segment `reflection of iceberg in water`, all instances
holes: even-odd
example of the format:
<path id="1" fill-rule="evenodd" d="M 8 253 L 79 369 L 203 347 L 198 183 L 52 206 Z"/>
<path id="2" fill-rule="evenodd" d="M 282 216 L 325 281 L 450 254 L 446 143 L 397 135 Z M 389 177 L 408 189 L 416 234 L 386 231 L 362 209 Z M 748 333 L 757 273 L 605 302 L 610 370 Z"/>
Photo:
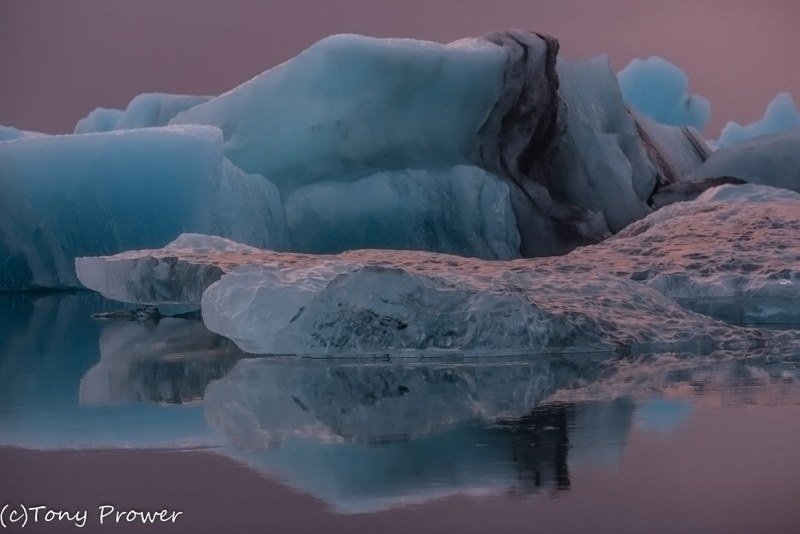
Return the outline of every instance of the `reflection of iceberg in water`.
<path id="1" fill-rule="evenodd" d="M 693 417 L 694 402 L 750 403 L 776 405 L 800 402 L 800 359 L 781 352 L 721 351 L 707 355 L 667 354 L 644 356 L 585 354 L 528 357 L 526 361 L 475 357 L 467 360 L 375 360 L 239 359 L 227 343 L 199 329 L 200 323 L 167 318 L 155 327 L 137 323 L 98 323 L 88 315 L 110 306 L 90 293 L 37 297 L 0 296 L 0 445 L 50 449 L 149 448 L 183 449 L 202 446 L 239 460 L 267 476 L 280 479 L 344 512 L 365 512 L 465 493 L 516 495 L 567 490 L 573 482 L 572 474 L 586 466 L 612 468 L 619 466 L 630 431 L 673 432 Z"/>
<path id="2" fill-rule="evenodd" d="M 169 403 L 183 403 L 201 399 L 206 386 L 210 381 L 221 377 L 245 355 L 229 340 L 207 330 L 201 321 L 177 318 L 163 318 L 155 324 L 149 325 L 133 322 L 115 322 L 104 325 L 100 337 L 100 361 L 85 374 L 80 385 L 80 403 L 85 404 L 108 404 L 125 402 L 146 401 Z"/>
<path id="3" fill-rule="evenodd" d="M 277 477 L 303 492 L 311 494 L 343 513 L 365 513 L 460 494 L 510 494 L 523 496 L 541 491 L 559 492 L 570 488 L 569 466 L 576 451 L 583 461 L 592 462 L 595 453 L 593 435 L 609 436 L 609 430 L 617 432 L 608 443 L 600 443 L 598 462 L 607 466 L 609 444 L 618 447 L 617 458 L 626 439 L 634 407 L 632 401 L 620 400 L 609 404 L 606 410 L 608 418 L 596 419 L 584 416 L 583 410 L 594 403 L 573 405 L 559 404 L 538 408 L 520 418 L 488 423 L 467 424 L 419 438 L 376 444 L 357 442 L 332 442 L 309 437 L 287 439 L 281 446 L 258 449 L 228 448 L 224 452 L 270 477 Z"/>
<path id="4" fill-rule="evenodd" d="M 132 403 L 116 406 L 85 406 L 78 402 L 79 385 L 85 373 L 99 358 L 98 341 L 102 324 L 90 318 L 91 313 L 117 308 L 118 304 L 108 302 L 88 292 L 30 295 L 12 294 L 0 296 L 0 445 L 41 449 L 158 448 L 180 448 L 218 445 L 221 439 L 209 429 L 204 417 L 202 405 L 170 406 L 147 403 Z M 131 323 L 130 326 L 145 330 L 145 325 Z"/>
<path id="5" fill-rule="evenodd" d="M 343 512 L 365 512 L 462 493 L 502 493 L 527 494 L 543 489 L 562 490 L 570 488 L 568 458 L 574 455 L 587 462 L 615 465 L 619 460 L 632 419 L 635 404 L 627 398 L 605 403 L 541 404 L 548 396 L 564 387 L 576 387 L 601 375 L 609 360 L 585 355 L 523 362 L 445 363 L 440 362 L 355 364 L 298 360 L 251 359 L 241 361 L 228 376 L 211 384 L 206 392 L 205 406 L 210 423 L 224 433 L 233 445 L 226 453 L 323 500 Z"/>

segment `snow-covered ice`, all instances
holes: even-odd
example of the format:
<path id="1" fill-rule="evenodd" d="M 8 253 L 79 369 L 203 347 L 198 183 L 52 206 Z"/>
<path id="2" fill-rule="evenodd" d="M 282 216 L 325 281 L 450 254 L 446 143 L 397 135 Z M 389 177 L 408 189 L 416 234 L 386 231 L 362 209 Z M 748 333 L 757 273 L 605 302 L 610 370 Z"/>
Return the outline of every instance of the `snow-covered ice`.
<path id="1" fill-rule="evenodd" d="M 709 100 L 699 95 L 689 94 L 689 77 L 678 67 L 666 60 L 657 56 L 652 56 L 646 59 L 635 58 L 623 69 L 618 73 L 617 77 L 625 101 L 637 111 L 654 120 L 664 124 L 679 126 L 691 126 L 699 130 L 703 129 L 710 119 L 711 107 Z"/>
<path id="2" fill-rule="evenodd" d="M 0 290 L 79 287 L 74 270 L 74 259 L 79 256 L 115 253 L 135 248 L 161 246 L 183 232 L 190 231 L 222 235 L 260 247 L 283 248 L 286 242 L 284 217 L 279 195 L 274 186 L 263 177 L 245 174 L 223 158 L 221 131 L 205 126 L 181 126 L 78 135 L 50 136 L 18 139 L 0 144 L 0 265 Z"/>

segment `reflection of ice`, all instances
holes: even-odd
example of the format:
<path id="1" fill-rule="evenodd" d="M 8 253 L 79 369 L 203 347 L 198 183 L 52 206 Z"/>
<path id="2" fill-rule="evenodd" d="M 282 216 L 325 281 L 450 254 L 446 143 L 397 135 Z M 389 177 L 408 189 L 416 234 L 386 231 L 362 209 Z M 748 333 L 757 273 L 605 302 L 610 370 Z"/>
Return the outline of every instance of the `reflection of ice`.
<path id="1" fill-rule="evenodd" d="M 526 495 L 543 490 L 562 491 L 570 488 L 569 466 L 571 457 L 576 453 L 585 461 L 592 462 L 595 453 L 593 435 L 611 438 L 599 448 L 598 462 L 606 466 L 609 446 L 617 447 L 619 457 L 626 438 L 634 403 L 620 400 L 608 405 L 609 418 L 593 419 L 582 414 L 584 410 L 594 414 L 594 405 L 556 405 L 534 409 L 524 417 L 487 424 L 466 424 L 420 438 L 377 444 L 354 442 L 328 442 L 308 437 L 287 439 L 282 446 L 256 450 L 227 448 L 225 453 L 272 477 L 276 477 L 303 491 L 311 494 L 344 513 L 363 513 L 421 502 L 456 494 L 509 494 Z M 611 436 L 608 429 L 620 434 Z"/>
<path id="2" fill-rule="evenodd" d="M 234 445 L 225 452 L 266 473 L 276 476 L 346 512 L 363 512 L 460 493 L 529 493 L 542 488 L 569 489 L 568 456 L 576 455 L 583 461 L 613 466 L 619 461 L 635 406 L 628 400 L 571 405 L 541 403 L 560 388 L 578 386 L 603 374 L 609 360 L 585 355 L 579 357 L 542 358 L 526 362 L 489 361 L 481 363 L 352 363 L 262 359 L 242 360 L 226 377 L 211 384 L 206 391 L 205 406 L 210 423 L 224 433 Z"/>
<path id="3" fill-rule="evenodd" d="M 694 400 L 720 399 L 724 403 L 800 403 L 800 358 L 785 358 L 768 346 L 760 354 L 731 350 L 704 355 L 670 354 L 630 357 L 595 354 L 524 357 L 519 360 L 476 358 L 447 360 L 315 360 L 291 358 L 236 359 L 226 343 L 198 329 L 200 323 L 165 318 L 156 327 L 135 323 L 99 323 L 88 315 L 107 306 L 91 293 L 38 297 L 0 295 L 0 445 L 61 449 L 90 448 L 185 448 L 205 445 L 312 495 L 343 512 L 371 511 L 462 493 L 524 494 L 564 491 L 573 485 L 572 472 L 586 466 L 614 469 L 621 461 L 632 424 L 645 431 L 673 432 L 692 417 Z M 82 401 L 157 401 L 100 406 L 77 403 L 82 381 Z M 199 399 L 178 407 L 165 403 Z M 205 381 L 223 375 L 208 386 L 201 400 Z"/>
<path id="4" fill-rule="evenodd" d="M 251 359 L 240 361 L 228 375 L 207 387 L 205 405 L 210 422 L 224 431 L 233 442 L 248 448 L 266 448 L 295 436 L 313 437 L 330 441 L 352 441 L 373 443 L 414 438 L 468 423 L 521 417 L 526 415 L 550 394 L 564 387 L 576 386 L 599 375 L 609 356 L 578 355 L 570 357 L 538 358 L 532 361 L 488 361 L 481 363 L 420 362 L 416 363 L 337 363 L 300 360 Z"/>
<path id="5" fill-rule="evenodd" d="M 130 404 L 112 407 L 80 406 L 78 402 L 79 383 L 86 370 L 99 359 L 98 340 L 100 323 L 89 318 L 91 313 L 118 307 L 116 303 L 107 303 L 93 293 L 77 293 L 29 295 L 0 295 L 0 446 L 57 449 L 130 447 L 135 448 L 176 448 L 215 445 L 221 441 L 207 426 L 201 405 L 167 406 L 148 404 Z"/>
<path id="6" fill-rule="evenodd" d="M 80 403 L 85 404 L 101 404 L 147 400 L 156 402 L 181 403 L 201 399 L 208 381 L 221 377 L 244 355 L 231 341 L 207 330 L 199 320 L 172 318 L 162 318 L 157 324 L 149 325 L 133 322 L 116 322 L 105 325 L 100 336 L 100 361 L 85 374 L 80 385 Z"/>

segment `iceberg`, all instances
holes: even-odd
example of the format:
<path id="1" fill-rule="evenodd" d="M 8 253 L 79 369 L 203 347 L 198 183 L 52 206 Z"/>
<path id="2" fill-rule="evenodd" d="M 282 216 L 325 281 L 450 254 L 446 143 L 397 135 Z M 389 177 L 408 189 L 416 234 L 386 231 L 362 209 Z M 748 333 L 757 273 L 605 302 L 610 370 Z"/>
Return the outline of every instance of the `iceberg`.
<path id="1" fill-rule="evenodd" d="M 651 160 L 665 149 L 694 153 L 697 147 L 678 144 L 644 146 L 606 58 L 576 63 L 557 59 L 558 42 L 549 36 L 514 30 L 443 44 L 403 39 L 380 39 L 344 34 L 324 39 L 286 63 L 273 68 L 222 95 L 178 114 L 170 124 L 210 124 L 223 129 L 225 154 L 236 166 L 272 179 L 285 199 L 295 198 L 307 214 L 325 213 L 334 233 L 352 237 L 352 241 L 334 237 L 336 244 L 308 237 L 309 227 L 293 229 L 299 236 L 296 251 L 322 253 L 366 246 L 394 247 L 402 238 L 395 232 L 367 241 L 361 232 L 352 232 L 355 213 L 325 201 L 320 191 L 347 191 L 346 184 L 357 191 L 377 187 L 391 175 L 393 182 L 411 178 L 410 184 L 392 184 L 392 189 L 418 189 L 426 170 L 433 182 L 449 169 L 477 166 L 507 182 L 520 239 L 519 252 L 523 257 L 562 254 L 582 244 L 595 243 L 650 212 L 647 202 L 656 184 L 657 170 Z M 434 248 L 412 240 L 403 247 L 454 252 L 448 244 Z M 505 257 L 481 250 L 457 252 L 489 258 Z M 332 217 L 331 213 L 347 211 L 348 218 Z M 371 225 L 374 221 L 364 214 L 360 221 Z M 672 174 L 682 174 L 687 165 Z M 393 225 L 389 216 L 383 225 Z"/>
<path id="2" fill-rule="evenodd" d="M 705 97 L 688 94 L 689 78 L 683 71 L 673 64 L 657 56 L 652 56 L 646 59 L 635 58 L 616 75 L 625 101 L 638 112 L 660 123 L 676 126 L 690 126 L 702 131 L 711 116 L 711 104 Z"/>
<path id="3" fill-rule="evenodd" d="M 72 258 L 161 246 L 185 232 L 216 235 L 261 248 L 320 254 L 363 248 L 424 250 L 497 260 L 564 254 L 578 246 L 597 243 L 650 213 L 655 190 L 689 173 L 705 159 L 705 144 L 686 129 L 644 125 L 630 115 L 606 57 L 573 62 L 558 58 L 558 42 L 552 37 L 515 29 L 448 44 L 342 35 L 324 39 L 290 60 L 217 97 L 149 93 L 134 98 L 124 110 L 97 109 L 76 126 L 77 135 L 36 138 L 11 129 L 2 134 L 16 139 L 0 144 L 0 205 L 7 214 L 0 223 L 0 290 L 77 287 Z"/>
<path id="4" fill-rule="evenodd" d="M 205 96 L 181 95 L 159 93 L 143 93 L 132 99 L 124 111 L 116 109 L 98 108 L 77 123 L 74 132 L 77 134 L 103 132 L 126 129 L 165 126 L 179 113 L 207 101 L 213 97 Z"/>
<path id="5" fill-rule="evenodd" d="M 730 177 L 753 183 L 800 192 L 800 129 L 771 135 L 765 135 L 718 150 L 702 165 L 696 169 L 687 177 L 688 182 L 721 177 Z"/>
<path id="6" fill-rule="evenodd" d="M 796 263 L 799 201 L 774 189 L 754 185 L 740 191 L 741 201 L 724 201 L 736 185 L 709 190 L 699 201 L 672 204 L 633 224 L 602 244 L 578 249 L 567 256 L 500 262 L 413 251 L 365 250 L 325 256 L 258 251 L 213 236 L 184 236 L 165 249 L 128 252 L 117 256 L 79 259 L 76 266 L 83 284 L 115 299 L 144 303 L 196 303 L 199 296 L 203 319 L 209 329 L 234 340 L 246 352 L 274 354 L 338 355 L 406 351 L 529 352 L 563 350 L 617 350 L 621 347 L 671 346 L 695 342 L 724 343 L 733 338 L 757 343 L 762 334 L 743 329 L 731 329 L 683 307 L 732 323 L 797 322 L 800 272 Z"/>
<path id="7" fill-rule="evenodd" d="M 732 121 L 727 123 L 721 132 L 720 137 L 715 143 L 720 147 L 728 147 L 760 136 L 773 134 L 800 129 L 800 114 L 790 93 L 780 93 L 771 100 L 766 109 L 763 118 L 747 125 L 741 125 Z"/>
<path id="8" fill-rule="evenodd" d="M 74 258 L 81 256 L 114 253 L 129 249 L 160 245 L 187 231 L 216 234 L 261 247 L 282 248 L 286 246 L 285 222 L 279 194 L 273 185 L 263 177 L 245 174 L 223 158 L 221 131 L 207 126 L 182 126 L 91 134 L 24 138 L 0 144 L 0 238 L 0 290 L 80 287 L 74 271 Z"/>

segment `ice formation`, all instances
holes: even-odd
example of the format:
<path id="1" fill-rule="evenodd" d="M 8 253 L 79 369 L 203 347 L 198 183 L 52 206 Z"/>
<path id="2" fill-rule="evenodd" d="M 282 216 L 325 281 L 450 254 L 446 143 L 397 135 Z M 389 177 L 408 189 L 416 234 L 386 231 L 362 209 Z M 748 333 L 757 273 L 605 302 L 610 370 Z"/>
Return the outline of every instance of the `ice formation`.
<path id="1" fill-rule="evenodd" d="M 168 292 L 191 286 L 193 303 L 200 293 L 203 318 L 208 328 L 234 340 L 246 352 L 277 354 L 369 354 L 388 350 L 418 352 L 452 350 L 481 353 L 575 350 L 614 350 L 624 345 L 642 350 L 654 346 L 678 346 L 682 343 L 723 343 L 732 339 L 753 343 L 762 334 L 730 328 L 688 311 L 683 306 L 733 323 L 798 321 L 797 299 L 800 295 L 797 232 L 800 201 L 777 190 L 751 185 L 736 196 L 726 192 L 735 185 L 705 193 L 699 201 L 671 205 L 632 225 L 601 245 L 581 248 L 565 256 L 498 263 L 422 252 L 356 251 L 333 256 L 315 256 L 248 250 L 244 253 L 220 254 L 216 250 L 236 250 L 236 244 L 213 237 L 185 236 L 176 244 L 161 250 L 132 252 L 113 257 L 78 260 L 78 270 L 85 285 L 122 300 L 156 302 L 149 287 Z M 91 272 L 84 274 L 83 262 L 91 262 Z M 718 201 L 725 197 L 740 196 L 738 201 Z M 751 195 L 760 201 L 741 201 Z M 771 194 L 773 202 L 762 201 Z"/>
<path id="2" fill-rule="evenodd" d="M 226 156 L 242 169 L 272 178 L 285 198 L 295 195 L 308 201 L 302 208 L 308 212 L 337 210 L 305 188 L 346 191 L 342 184 L 366 179 L 375 187 L 376 176 L 415 177 L 422 181 L 426 169 L 434 182 L 443 170 L 474 164 L 506 181 L 521 240 L 518 254 L 535 256 L 566 252 L 578 245 L 595 242 L 650 212 L 647 203 L 661 171 L 652 160 L 659 156 L 662 145 L 645 146 L 624 104 L 614 75 L 604 57 L 582 63 L 557 60 L 558 42 L 530 32 L 509 31 L 443 45 L 419 41 L 377 39 L 351 35 L 326 38 L 289 61 L 220 96 L 177 115 L 171 122 L 219 125 L 224 131 Z M 314 229 L 300 228 L 295 250 L 312 253 L 338 251 L 364 245 L 357 232 L 352 242 L 342 241 L 333 249 L 328 241 L 307 238 Z M 348 224 L 371 225 L 373 220 L 367 207 L 349 212 L 338 232 L 350 234 Z M 667 166 L 673 159 L 688 160 L 680 152 L 696 153 L 693 146 L 673 144 L 678 154 L 657 159 Z M 384 241 L 397 241 L 397 237 L 386 235 Z M 682 167 L 671 174 L 682 174 L 688 169 Z M 502 195 L 492 202 L 508 202 Z M 417 248 L 415 241 L 405 248 Z"/>
<path id="3" fill-rule="evenodd" d="M 625 101 L 637 111 L 654 120 L 664 124 L 678 126 L 690 126 L 702 131 L 711 116 L 711 103 L 702 96 L 689 94 L 689 78 L 681 69 L 660 57 L 652 56 L 647 59 L 635 58 L 623 69 L 618 73 L 617 78 Z"/>
<path id="4" fill-rule="evenodd" d="M 728 147 L 760 136 L 779 133 L 787 131 L 800 129 L 800 114 L 790 94 L 786 93 L 780 93 L 771 100 L 766 109 L 763 117 L 759 120 L 746 125 L 741 125 L 732 121 L 727 123 L 721 132 L 720 137 L 715 143 L 720 147 Z"/>
<path id="5" fill-rule="evenodd" d="M 164 126 L 177 114 L 209 100 L 211 97 L 201 96 L 165 94 L 161 93 L 143 93 L 132 99 L 125 110 L 98 108 L 76 124 L 75 134 L 102 132 L 117 130 Z"/>
<path id="6" fill-rule="evenodd" d="M 721 177 L 732 177 L 756 184 L 760 184 L 800 192 L 800 129 L 777 134 L 761 136 L 726 148 L 719 149 L 701 166 L 697 168 L 686 179 L 692 181 Z"/>
<path id="7" fill-rule="evenodd" d="M 447 44 L 345 35 L 326 38 L 291 60 L 216 98 L 150 93 L 133 98 L 125 111 L 98 109 L 76 126 L 78 134 L 34 139 L 25 133 L 7 128 L 0 155 L 0 184 L 9 215 L 0 222 L 0 290 L 75 287 L 71 264 L 75 256 L 106 254 L 126 249 L 160 246 L 186 231 L 218 235 L 263 248 L 312 253 L 334 253 L 359 248 L 414 249 L 493 259 L 563 254 L 580 245 L 596 243 L 650 213 L 655 191 L 682 178 L 706 159 L 707 147 L 691 130 L 647 123 L 630 115 L 606 57 L 571 62 L 557 57 L 558 42 L 551 37 L 523 31 L 506 31 Z M 50 190 L 39 195 L 33 185 Z"/>
<path id="8" fill-rule="evenodd" d="M 79 287 L 74 270 L 74 257 L 113 253 L 134 248 L 158 246 L 186 230 L 221 235 L 260 247 L 283 248 L 286 241 L 283 211 L 277 189 L 263 177 L 245 174 L 223 157 L 221 131 L 208 126 L 181 126 L 91 134 L 26 138 L 0 143 L 0 231 L 0 290 Z"/>

